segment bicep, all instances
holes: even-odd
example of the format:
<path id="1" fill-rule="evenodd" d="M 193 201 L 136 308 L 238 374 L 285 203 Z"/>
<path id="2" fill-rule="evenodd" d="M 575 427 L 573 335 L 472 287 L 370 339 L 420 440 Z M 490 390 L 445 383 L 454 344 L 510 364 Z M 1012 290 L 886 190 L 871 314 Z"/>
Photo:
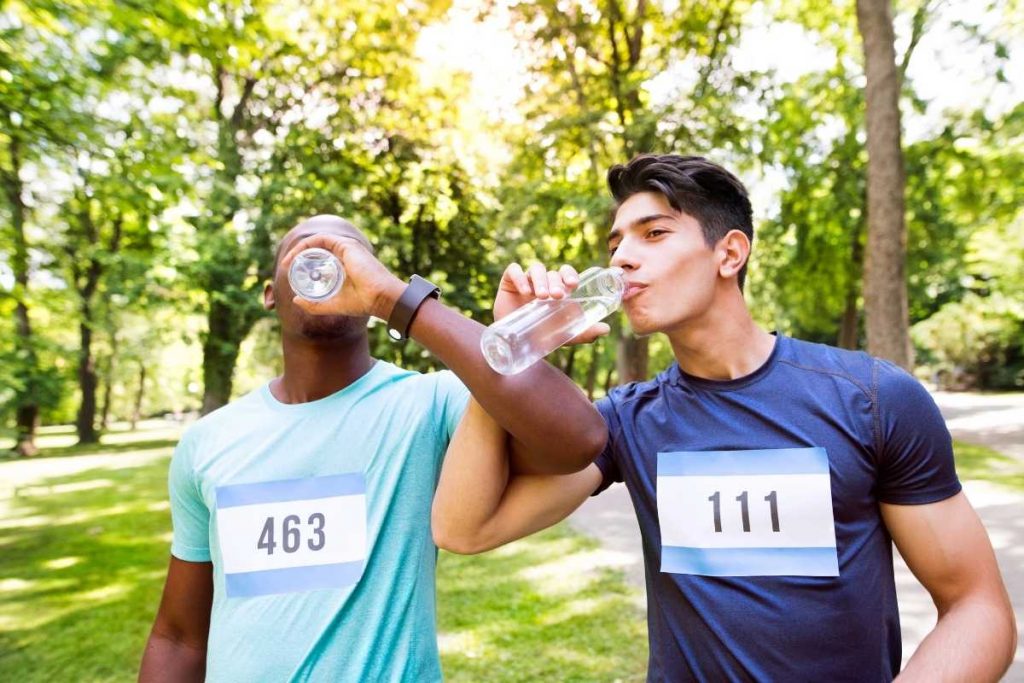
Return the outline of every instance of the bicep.
<path id="1" fill-rule="evenodd" d="M 206 649 L 213 598 L 213 570 L 211 562 L 189 562 L 171 556 L 164 590 L 153 631 L 155 635 L 183 644 L 195 649 Z"/>
<path id="2" fill-rule="evenodd" d="M 942 501 L 920 505 L 904 505 L 880 504 L 884 521 L 897 547 L 910 569 L 932 596 L 941 614 L 958 600 L 973 595 L 990 593 L 1002 595 L 1004 591 L 995 556 L 986 532 L 977 514 L 962 492 Z"/>

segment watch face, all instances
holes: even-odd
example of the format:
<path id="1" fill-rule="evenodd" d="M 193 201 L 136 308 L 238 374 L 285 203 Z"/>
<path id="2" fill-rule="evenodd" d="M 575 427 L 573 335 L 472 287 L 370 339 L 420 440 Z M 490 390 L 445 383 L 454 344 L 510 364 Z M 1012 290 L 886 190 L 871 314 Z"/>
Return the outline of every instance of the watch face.
<path id="1" fill-rule="evenodd" d="M 388 329 L 388 334 L 393 340 L 397 341 L 401 341 L 402 337 L 400 332 L 393 328 Z"/>

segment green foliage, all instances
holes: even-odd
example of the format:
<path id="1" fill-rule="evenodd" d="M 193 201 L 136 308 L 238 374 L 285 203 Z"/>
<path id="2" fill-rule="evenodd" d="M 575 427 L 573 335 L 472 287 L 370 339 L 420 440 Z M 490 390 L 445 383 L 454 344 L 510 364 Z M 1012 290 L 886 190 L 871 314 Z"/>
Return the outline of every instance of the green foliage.
<path id="1" fill-rule="evenodd" d="M 810 30 L 810 36 L 835 51 L 835 60 L 826 72 L 811 73 L 771 89 L 765 99 L 767 115 L 759 122 L 760 160 L 770 171 L 784 175 L 778 210 L 759 226 L 748 292 L 759 320 L 794 335 L 829 343 L 860 344 L 861 283 L 866 239 L 866 161 L 859 43 L 853 30 L 852 3 L 838 5 L 807 0 L 799 3 L 781 3 L 775 9 L 777 18 L 797 22 Z M 919 323 L 972 291 L 983 297 L 988 293 L 972 283 L 992 278 L 972 264 L 972 252 L 992 247 L 1015 260 L 1024 246 L 995 237 L 995 231 L 1014 229 L 1023 199 L 1018 184 L 1004 180 L 1022 171 L 1021 107 L 995 119 L 980 112 L 944 112 L 944 123 L 930 135 L 904 145 L 907 207 L 907 280 L 911 324 Z M 906 7 L 915 31 L 925 31 L 934 20 L 941 4 L 925 3 Z M 920 112 L 926 104 L 916 97 L 913 81 L 904 82 L 905 112 Z M 917 346 L 932 359 L 953 353 L 948 347 L 941 353 L 922 342 Z M 996 38 L 974 31 L 970 40 L 986 45 Z M 995 358 L 1012 358 L 1011 348 L 1001 347 Z M 905 52 L 898 56 L 905 68 L 914 55 Z M 979 310 L 976 302 L 963 309 L 966 315 Z M 944 319 L 948 322 L 960 308 L 949 308 Z M 972 373 L 984 382 L 996 375 Z M 1013 290 L 1020 297 L 1019 278 Z"/>
<path id="2" fill-rule="evenodd" d="M 976 386 L 996 388 L 1024 388 L 1024 306 L 1019 299 L 1009 299 L 999 293 L 985 298 L 969 292 L 963 299 L 946 304 L 933 315 L 912 328 L 914 343 L 925 352 L 921 360 L 930 368 L 940 386 L 960 389 Z"/>
<path id="3" fill-rule="evenodd" d="M 277 240 L 296 222 L 315 213 L 341 213 L 367 232 L 383 262 L 403 278 L 418 272 L 441 284 L 447 302 L 485 323 L 500 273 L 509 262 L 603 264 L 611 204 L 603 181 L 606 168 L 644 150 L 698 153 L 725 163 L 756 187 L 759 175 L 781 181 L 777 207 L 762 207 L 747 293 L 759 321 L 804 338 L 857 346 L 861 332 L 861 273 L 865 257 L 865 166 L 860 46 L 852 3 L 718 0 L 679 6 L 637 1 L 511 3 L 506 10 L 530 75 L 514 121 L 465 120 L 469 76 L 455 73 L 440 86 L 426 85 L 415 46 L 421 30 L 444 17 L 450 2 L 395 3 L 159 0 L 153 3 L 67 0 L 7 1 L 0 12 L 0 354 L 0 420 L 8 424 L 19 401 L 39 400 L 45 420 L 69 418 L 82 400 L 75 366 L 82 360 L 98 373 L 98 409 L 109 419 L 214 406 L 280 371 L 275 325 L 259 304 Z M 943 376 L 957 371 L 972 381 L 1014 387 L 1020 353 L 1013 305 L 1024 293 L 1021 227 L 1024 106 L 1001 114 L 979 101 L 977 111 L 941 112 L 931 130 L 906 143 L 909 308 L 920 359 Z M 757 23 L 790 22 L 834 57 L 824 68 L 789 80 L 772 71 L 738 66 L 737 50 Z M 622 320 L 613 320 L 613 337 L 592 347 L 561 350 L 552 359 L 595 397 L 613 383 Z M 985 52 L 987 77 L 997 83 L 1020 28 L 1011 0 L 990 1 L 1008 20 L 996 31 L 963 23 L 957 29 L 965 47 Z M 370 331 L 373 354 L 418 369 L 437 368 L 437 361 L 413 343 L 396 347 L 378 324 Z M 920 38 L 945 16 L 945 3 L 898 2 L 896 19 Z M 904 110 L 915 115 L 928 109 L 909 77 L 904 83 Z M 654 371 L 672 361 L 668 345 L 652 337 L 649 351 Z M 16 335 L 16 303 L 27 306 L 33 340 Z M 967 325 L 975 348 L 943 331 Z"/>

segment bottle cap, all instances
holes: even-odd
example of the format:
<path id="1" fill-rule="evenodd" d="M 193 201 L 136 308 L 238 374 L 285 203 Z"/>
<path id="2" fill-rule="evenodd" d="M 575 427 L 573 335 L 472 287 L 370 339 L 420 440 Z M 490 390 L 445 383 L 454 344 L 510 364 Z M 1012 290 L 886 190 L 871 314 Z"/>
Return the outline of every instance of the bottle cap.
<path id="1" fill-rule="evenodd" d="M 340 288 L 344 278 L 344 271 L 339 261 L 330 251 L 320 248 L 310 248 L 299 253 L 292 262 L 289 271 L 289 282 L 295 294 L 307 299 L 315 301 L 327 299 L 333 296 Z"/>

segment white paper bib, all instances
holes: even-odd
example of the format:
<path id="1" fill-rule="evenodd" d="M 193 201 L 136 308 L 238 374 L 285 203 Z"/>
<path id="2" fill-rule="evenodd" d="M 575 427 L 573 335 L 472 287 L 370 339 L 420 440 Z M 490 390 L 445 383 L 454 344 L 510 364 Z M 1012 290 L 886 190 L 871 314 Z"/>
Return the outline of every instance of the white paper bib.
<path id="1" fill-rule="evenodd" d="M 715 576 L 839 576 L 828 459 L 824 448 L 732 451 L 670 452 L 658 454 L 657 501 L 661 535 L 663 572 Z"/>
<path id="2" fill-rule="evenodd" d="M 217 488 L 217 531 L 228 597 L 245 597 L 328 588 L 342 588 L 356 584 L 361 576 L 367 555 L 367 512 L 364 476 L 360 472 L 311 478 L 225 486 Z"/>

